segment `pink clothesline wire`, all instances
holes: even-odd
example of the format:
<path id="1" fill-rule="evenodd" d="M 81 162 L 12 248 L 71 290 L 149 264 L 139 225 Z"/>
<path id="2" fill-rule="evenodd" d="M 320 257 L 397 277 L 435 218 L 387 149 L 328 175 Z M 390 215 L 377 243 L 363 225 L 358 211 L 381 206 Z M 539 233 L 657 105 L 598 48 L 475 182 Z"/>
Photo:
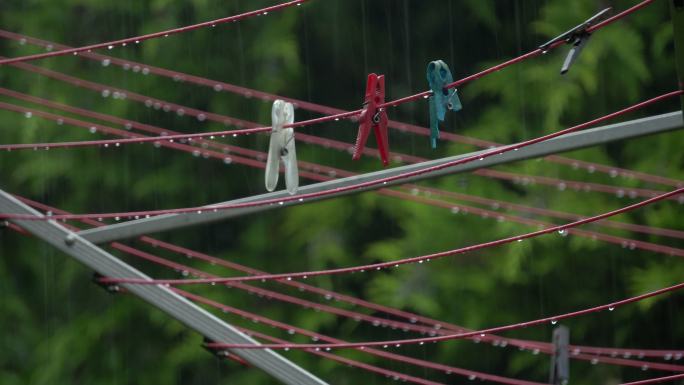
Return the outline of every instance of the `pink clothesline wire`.
<path id="1" fill-rule="evenodd" d="M 292 201 L 303 201 L 307 199 L 318 198 L 338 193 L 366 188 L 421 175 L 470 162 L 474 162 L 539 143 L 571 132 L 578 131 L 650 105 L 666 99 L 681 95 L 683 91 L 677 90 L 650 99 L 620 110 L 572 127 L 526 141 L 489 150 L 477 155 L 466 157 L 453 161 L 419 170 L 399 174 L 375 180 L 313 193 L 303 194 L 274 199 L 268 199 L 256 202 L 249 202 L 232 204 L 162 210 L 155 210 L 115 213 L 85 214 L 60 215 L 51 217 L 22 214 L 0 214 L 0 218 L 32 220 L 67 219 L 81 219 L 114 218 L 142 216 L 150 216 L 175 213 L 191 213 L 196 212 L 200 214 L 205 211 L 215 211 L 235 208 L 252 207 L 276 204 L 280 205 Z"/>
<path id="2" fill-rule="evenodd" d="M 452 340 L 491 333 L 497 333 L 529 327 L 549 323 L 554 324 L 561 320 L 598 312 L 606 310 L 612 311 L 617 307 L 622 306 L 657 296 L 684 289 L 684 283 L 680 283 L 675 285 L 607 304 L 581 310 L 509 325 L 484 329 L 477 331 L 441 336 L 398 340 L 376 341 L 352 343 L 299 344 L 266 344 L 257 346 L 241 344 L 228 344 L 218 343 L 208 344 L 209 347 L 221 349 L 286 349 L 336 349 L 359 348 L 377 347 L 388 348 L 396 348 L 405 345 L 432 343 Z"/>
<path id="3" fill-rule="evenodd" d="M 549 223 L 471 207 L 440 201 L 418 197 L 390 190 L 382 189 L 378 193 L 403 199 L 407 199 L 434 206 L 446 208 L 453 210 L 460 208 L 463 212 L 470 211 L 476 214 L 496 218 L 506 219 L 515 222 L 533 226 L 548 227 Z M 118 123 L 126 122 L 130 127 L 157 133 L 167 132 L 173 135 L 172 131 L 127 120 L 46 101 L 42 99 L 0 88 L 0 93 L 42 105 L 65 110 L 74 113 L 85 114 L 90 117 Z M 159 142 L 166 147 L 203 156 L 221 159 L 254 167 L 263 168 L 264 153 L 235 146 L 219 145 L 220 148 L 255 158 L 257 161 L 237 156 L 229 158 L 220 153 L 209 151 L 201 152 L 195 147 L 183 144 Z M 680 249 L 593 232 L 580 230 L 569 230 L 574 234 L 590 238 L 621 245 L 625 248 L 647 250 L 670 255 L 683 255 Z M 328 181 L 330 177 L 322 177 L 317 174 L 342 177 L 357 175 L 347 171 L 307 162 L 299 161 L 300 167 L 308 172 L 302 172 L 302 176 L 319 181 Z M 106 126 L 90 126 L 90 123 L 58 115 L 51 114 L 40 111 L 30 110 L 38 116 L 48 119 L 60 120 L 84 128 L 98 128 L 105 133 L 122 136 L 141 136 L 127 131 L 113 129 Z M 454 193 L 438 190 L 426 189 L 438 195 L 453 197 Z M 662 234 L 666 229 L 656 229 L 648 228 L 650 233 Z M 212 141 L 203 141 L 201 145 L 214 146 Z M 480 202 L 485 198 L 471 197 L 471 201 Z M 12 107 L 16 111 L 22 111 L 24 108 Z M 418 186 L 407 186 L 415 190 Z M 364 152 L 372 154 L 375 150 Z M 643 231 L 642 226 L 635 229 Z M 0 109 L 5 106 L 0 102 Z M 630 225 L 622 223 L 623 227 Z M 575 215 L 574 219 L 581 218 Z M 461 197 L 462 193 L 455 196 Z"/>
<path id="4" fill-rule="evenodd" d="M 202 284 L 252 281 L 257 280 L 265 281 L 265 280 L 305 278 L 317 276 L 344 274 L 393 268 L 405 264 L 421 263 L 450 256 L 498 246 L 555 232 L 560 232 L 562 236 L 569 230 L 575 227 L 634 210 L 684 192 L 684 187 L 622 208 L 594 216 L 585 218 L 581 220 L 524 234 L 447 251 L 387 262 L 341 268 L 315 271 L 286 273 L 238 277 L 211 279 L 186 279 L 176 280 L 172 279 L 160 280 L 124 279 L 104 278 L 102 282 L 113 283 L 125 283 L 153 285 L 163 284 L 168 285 Z"/>
<path id="5" fill-rule="evenodd" d="M 211 88 L 218 92 L 225 91 L 249 98 L 255 98 L 267 101 L 281 99 L 292 103 L 299 108 L 327 115 L 339 114 L 346 111 L 331 107 L 268 93 L 232 84 L 153 66 L 94 53 L 86 53 L 81 56 L 91 60 L 100 61 L 104 67 L 111 64 L 120 66 L 125 70 L 131 69 L 140 72 L 147 73 Z M 583 168 L 591 172 L 597 171 L 614 176 L 632 177 L 647 182 L 679 187 L 684 186 L 684 182 L 646 173 L 623 169 L 611 166 L 562 157 L 557 155 L 551 155 L 544 158 L 552 162 L 576 168 Z M 57 48 L 66 49 L 71 47 L 6 31 L 0 30 L 0 37 L 17 41 L 41 46 L 47 49 Z M 478 139 L 443 131 L 441 138 L 450 141 L 473 145 L 481 148 L 494 147 L 500 145 L 499 143 Z M 430 132 L 427 128 L 405 123 L 389 120 L 388 126 L 403 132 L 409 132 L 429 137 Z M 156 108 L 157 104 L 170 112 L 174 110 L 173 105 L 149 100 Z M 222 120 L 224 124 L 233 124 L 238 127 L 243 127 L 239 121 Z M 211 115 L 204 114 L 207 120 L 214 120 Z M 254 124 L 250 128 L 260 127 Z M 192 109 L 187 112 L 192 115 Z M 103 92 L 110 92 L 108 88 Z"/>
<path id="6" fill-rule="evenodd" d="M 73 77 L 69 75 L 23 63 L 16 64 L 23 69 L 53 78 L 57 80 L 103 93 L 121 96 L 146 105 L 195 117 L 199 120 L 207 120 L 240 127 L 244 127 L 250 130 L 263 130 L 258 124 L 229 116 L 212 113 L 152 98 L 125 90 L 115 88 Z M 596 191 L 633 198 L 640 197 L 654 197 L 663 191 L 633 188 L 621 188 L 593 183 L 560 180 L 555 178 L 526 176 L 494 170 L 480 169 L 472 173 L 479 175 L 512 181 L 516 183 L 537 183 L 556 187 L 560 190 L 567 188 L 585 192 Z M 301 133 L 296 134 L 297 140 L 345 151 L 353 150 L 353 145 Z M 44 105 L 49 104 L 53 108 L 79 111 L 71 107 L 43 101 L 34 97 L 3 89 L 3 94 L 31 102 Z M 129 129 L 134 126 L 145 131 L 154 133 L 167 139 L 168 135 L 178 135 L 179 133 L 168 130 L 151 130 L 149 125 L 136 124 L 136 122 L 119 119 L 117 123 Z M 601 165 L 589 164 L 586 169 L 591 172 L 601 169 L 612 176 L 616 176 L 620 173 L 625 176 L 636 176 L 643 174 Z M 234 146 L 220 144 L 202 139 L 198 139 L 191 142 L 205 144 L 211 143 L 222 150 L 238 149 L 237 152 L 244 154 L 248 151 L 253 151 Z M 393 159 L 397 161 L 421 162 L 427 159 L 404 154 L 391 153 Z M 377 150 L 364 147 L 364 154 L 377 155 Z M 97 115 L 96 119 L 101 119 L 104 115 L 90 112 L 89 115 Z M 571 167 L 584 163 L 572 160 Z M 400 129 L 413 126 L 401 123 Z M 210 139 L 216 138 L 210 133 L 206 133 Z M 165 141 L 157 141 L 154 145 L 161 145 Z M 415 129 L 428 131 L 415 125 Z M 119 143 L 115 141 L 112 146 L 116 147 Z M 449 135 L 458 136 L 453 134 L 445 133 L 445 137 Z M 673 181 L 672 185 L 678 185 L 677 181 Z M 24 113 L 31 113 L 27 108 Z M 33 145 L 36 150 L 41 148 Z M 177 141 L 183 142 L 184 138 Z M 107 146 L 112 143 L 108 141 Z M 57 118 L 58 123 L 62 122 Z"/>
<path id="7" fill-rule="evenodd" d="M 0 65 L 22 62 L 71 54 L 76 55 L 82 52 L 89 52 L 93 50 L 105 48 L 112 49 L 119 46 L 125 46 L 129 44 L 138 44 L 143 41 L 162 37 L 166 37 L 199 29 L 210 27 L 231 22 L 236 22 L 247 18 L 264 15 L 276 11 L 290 7 L 300 5 L 309 0 L 296 0 L 286 2 L 269 7 L 247 12 L 237 15 L 191 25 L 133 37 L 89 45 L 81 47 L 65 49 L 37 54 L 12 58 L 0 59 Z"/>
<path id="8" fill-rule="evenodd" d="M 410 327 L 419 322 L 430 326 L 430 330 L 437 334 L 465 332 L 469 330 L 462 327 L 424 317 L 420 315 L 407 312 L 377 304 L 354 297 L 319 288 L 297 281 L 278 280 L 281 284 L 320 295 L 327 299 L 346 302 L 354 305 L 395 316 L 399 318 L 408 320 L 409 324 L 398 325 L 386 319 L 384 326 Z M 674 350 L 633 349 L 592 347 L 588 346 L 570 345 L 569 349 L 572 358 L 586 360 L 595 363 L 604 363 L 637 367 L 643 367 L 644 362 L 613 357 L 619 354 L 628 357 L 633 355 L 639 357 L 656 357 L 680 360 L 683 352 Z M 155 248 L 160 248 L 182 255 L 199 259 L 206 262 L 250 274 L 265 274 L 264 272 L 182 247 L 148 237 L 143 235 L 139 240 Z M 547 354 L 551 353 L 551 344 L 544 342 L 520 340 L 490 335 L 474 338 L 480 340 L 496 343 L 502 347 L 504 343 L 524 349 L 538 350 Z M 66 212 L 22 197 L 17 197 L 22 201 L 41 210 L 48 210 L 59 213 Z M 676 365 L 653 363 L 646 363 L 653 369 L 673 371 L 681 371 L 683 367 Z M 165 263 L 165 265 L 182 271 L 188 267 L 182 265 Z M 93 220 L 83 220 L 84 223 L 97 227 L 103 226 L 103 224 Z M 116 248 L 122 244 L 114 243 L 111 245 Z M 599 357 L 595 355 L 609 355 L 612 357 Z M 425 329 L 414 329 L 421 332 Z M 126 252 L 126 248 L 120 250 Z"/>

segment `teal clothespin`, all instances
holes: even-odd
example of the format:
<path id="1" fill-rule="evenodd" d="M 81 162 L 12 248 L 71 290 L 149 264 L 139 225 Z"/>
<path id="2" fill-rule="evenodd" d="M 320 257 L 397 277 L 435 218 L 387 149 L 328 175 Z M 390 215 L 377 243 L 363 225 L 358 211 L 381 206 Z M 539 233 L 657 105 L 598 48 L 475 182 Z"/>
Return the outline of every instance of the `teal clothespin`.
<path id="1" fill-rule="evenodd" d="M 455 88 L 445 89 L 445 86 L 453 82 L 453 78 L 448 65 L 441 60 L 437 60 L 429 63 L 427 70 L 427 79 L 433 94 L 429 98 L 430 121 L 431 135 L 431 145 L 433 149 L 436 148 L 437 140 L 439 137 L 439 121 L 443 122 L 446 114 L 446 110 L 458 111 L 462 109 L 462 105 L 458 96 Z"/>

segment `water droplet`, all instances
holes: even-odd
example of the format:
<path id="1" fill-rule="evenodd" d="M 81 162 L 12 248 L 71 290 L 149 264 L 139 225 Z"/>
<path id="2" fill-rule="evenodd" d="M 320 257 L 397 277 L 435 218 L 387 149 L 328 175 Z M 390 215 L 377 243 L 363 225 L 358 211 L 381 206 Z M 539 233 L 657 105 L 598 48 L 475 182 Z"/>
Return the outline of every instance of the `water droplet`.
<path id="1" fill-rule="evenodd" d="M 671 354 L 666 354 L 664 357 L 665 360 L 671 360 L 673 357 L 673 355 Z"/>
<path id="2" fill-rule="evenodd" d="M 110 59 L 105 59 L 103 60 L 102 60 L 101 64 L 104 68 L 105 67 L 109 66 L 111 62 Z"/>
<path id="3" fill-rule="evenodd" d="M 470 374 L 472 375 L 469 375 L 468 379 L 472 381 L 473 381 L 477 378 L 476 375 Z"/>
<path id="4" fill-rule="evenodd" d="M 114 48 L 114 46 L 113 45 L 109 45 L 107 48 L 110 50 Z"/>
<path id="5" fill-rule="evenodd" d="M 206 119 L 206 115 L 204 114 L 198 114 L 200 115 L 196 115 L 198 116 L 196 117 L 198 121 L 204 121 Z"/>
<path id="6" fill-rule="evenodd" d="M 97 132 L 97 128 L 94 126 L 92 126 L 89 128 L 89 132 L 94 134 L 95 133 Z"/>
<path id="7" fill-rule="evenodd" d="M 558 321 L 556 320 L 551 320 L 551 324 L 554 325 L 556 325 Z"/>
<path id="8" fill-rule="evenodd" d="M 101 91 L 101 96 L 105 98 L 109 96 L 110 95 L 110 91 L 107 89 L 105 89 Z"/>
<path id="9" fill-rule="evenodd" d="M 614 306 L 610 306 L 608 309 L 610 311 L 612 311 L 616 308 Z"/>
<path id="10" fill-rule="evenodd" d="M 642 365 L 641 368 L 642 371 L 647 371 L 649 368 L 649 366 L 647 365 Z"/>
<path id="11" fill-rule="evenodd" d="M 560 229 L 562 230 L 558 230 L 558 234 L 564 237 L 568 235 L 568 231 L 565 229 Z"/>
<path id="12" fill-rule="evenodd" d="M 25 112 L 24 116 L 26 117 L 24 118 L 31 118 L 32 116 L 32 112 Z"/>
<path id="13" fill-rule="evenodd" d="M 144 75 L 148 75 L 150 71 L 149 68 L 146 67 L 142 69 L 142 74 Z"/>
<path id="14" fill-rule="evenodd" d="M 599 360 L 596 358 L 592 358 L 594 359 L 590 359 L 592 360 L 590 361 L 592 365 L 594 365 L 598 364 Z"/>

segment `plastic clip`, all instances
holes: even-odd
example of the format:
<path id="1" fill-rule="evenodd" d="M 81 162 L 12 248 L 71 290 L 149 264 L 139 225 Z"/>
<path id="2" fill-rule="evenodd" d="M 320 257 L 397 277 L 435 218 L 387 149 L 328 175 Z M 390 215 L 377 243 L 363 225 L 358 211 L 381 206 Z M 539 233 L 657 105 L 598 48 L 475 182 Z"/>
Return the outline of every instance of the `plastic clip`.
<path id="1" fill-rule="evenodd" d="M 287 191 L 292 195 L 296 193 L 299 185 L 299 178 L 297 160 L 295 146 L 295 135 L 292 127 L 285 128 L 282 126 L 294 123 L 294 109 L 292 104 L 281 100 L 277 100 L 273 103 L 272 112 L 272 128 L 265 174 L 265 186 L 268 191 L 274 191 L 278 183 L 280 163 L 282 161 L 285 171 L 285 179 Z"/>
<path id="2" fill-rule="evenodd" d="M 562 34 L 552 39 L 539 47 L 539 48 L 544 54 L 549 50 L 551 46 L 560 41 L 564 41 L 573 46 L 567 55 L 562 66 L 560 73 L 563 75 L 567 73 L 572 65 L 578 58 L 582 50 L 590 38 L 591 34 L 588 30 L 589 27 L 606 18 L 612 8 L 608 8 L 604 9 L 582 23 Z"/>
<path id="3" fill-rule="evenodd" d="M 446 86 L 453 82 L 453 77 L 447 64 L 441 60 L 437 60 L 429 63 L 427 69 L 427 78 L 432 94 L 429 98 L 430 125 L 431 131 L 430 139 L 432 149 L 436 148 L 437 142 L 439 138 L 439 122 L 444 122 L 447 110 L 458 111 L 462 109 L 462 105 L 455 88 L 447 89 Z"/>
<path id="4" fill-rule="evenodd" d="M 376 107 L 385 102 L 385 88 L 384 75 L 378 75 L 372 73 L 368 75 L 365 97 L 362 112 L 359 119 L 359 128 L 352 158 L 354 160 L 358 160 L 361 156 L 372 127 L 374 132 L 380 157 L 384 166 L 389 165 L 389 152 L 388 129 L 387 130 L 388 119 L 387 114 L 385 109 Z"/>

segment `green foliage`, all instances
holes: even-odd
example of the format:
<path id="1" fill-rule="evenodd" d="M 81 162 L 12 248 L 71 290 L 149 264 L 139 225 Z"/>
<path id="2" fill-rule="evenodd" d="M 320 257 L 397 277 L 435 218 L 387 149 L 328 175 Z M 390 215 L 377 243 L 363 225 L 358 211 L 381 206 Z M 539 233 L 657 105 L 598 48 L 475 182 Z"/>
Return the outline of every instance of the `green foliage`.
<path id="1" fill-rule="evenodd" d="M 105 52 L 111 55 L 344 109 L 359 108 L 367 72 L 386 73 L 389 97 L 395 98 L 426 89 L 425 66 L 430 60 L 445 59 L 457 79 L 532 49 L 595 13 L 597 1 L 312 0 L 300 8 Z M 39 241 L 0 228 L 0 384 L 271 384 L 275 381 L 256 369 L 216 360 L 200 348 L 201 337 L 146 304 L 125 295 L 112 296 L 90 283 L 90 271 Z M 474 329 L 516 322 L 589 307 L 682 281 L 684 266 L 676 258 L 575 236 L 550 236 L 387 271 L 309 279 L 315 285 Z M 157 235 L 161 239 L 265 271 L 276 272 L 315 270 L 392 260 L 453 249 L 531 231 L 536 227 L 368 193 Z M 448 116 L 444 130 L 503 143 L 525 140 L 588 120 L 677 87 L 667 1 L 661 0 L 595 34 L 570 73 L 563 77 L 558 74 L 567 46 L 463 86 L 459 91 L 465 108 Z M 0 185 L 8 191 L 78 213 L 191 206 L 263 193 L 263 171 L 137 144 L 116 149 L 84 149 L 0 153 Z M 0 24 L 4 29 L 70 45 L 83 45 L 217 18 L 271 5 L 273 1 L 194 1 L 12 0 L 0 2 Z M 32 63 L 68 74 L 204 110 L 269 125 L 271 104 L 74 57 L 60 57 Z M 681 294 L 672 294 L 604 313 L 567 320 L 573 344 L 680 349 L 684 343 Z M 502 182 L 469 173 L 423 183 L 431 187 L 583 215 L 600 213 L 637 201 L 601 193 L 588 193 L 537 184 Z M 11 67 L 0 67 L 0 86 L 61 102 L 184 132 L 219 130 L 225 126 L 155 110 L 127 100 L 115 100 Z M 404 338 L 407 334 L 249 295 L 235 288 L 197 287 L 191 290 L 240 309 L 352 341 Z M 549 357 L 462 341 L 405 349 L 418 358 L 523 379 L 546 382 Z M 570 157 L 684 180 L 684 133 L 670 133 L 573 152 Z M 1 112 L 0 143 L 81 140 L 98 137 L 85 130 L 12 112 Z M 665 190 L 671 188 L 535 160 L 499 167 L 503 171 L 607 184 Z M 333 384 L 386 383 L 390 380 L 323 360 L 300 351 L 284 355 Z M 572 384 L 613 383 L 662 374 L 572 361 Z M 683 230 L 682 206 L 671 200 L 615 218 L 625 222 Z M 437 150 L 430 150 L 428 139 L 393 131 L 390 138 L 392 150 L 432 158 L 472 151 L 469 146 L 441 141 Z M 299 159 L 361 172 L 378 169 L 375 158 L 352 164 L 347 153 L 298 143 Z M 462 383 L 464 379 L 384 361 L 352 350 L 339 354 L 446 383 Z M 238 273 L 133 241 L 132 246 L 220 276 Z M 355 139 L 356 125 L 342 121 L 301 130 L 349 142 Z M 427 103 L 419 102 L 391 110 L 389 118 L 427 126 Z M 299 342 L 309 339 L 216 311 L 228 322 Z M 587 225 L 587 229 L 682 248 L 682 241 Z M 347 309 L 360 309 L 274 284 L 260 286 Z M 550 340 L 551 325 L 506 333 L 511 337 Z M 179 274 L 114 252 L 154 276 L 178 278 Z M 35 47 L 2 40 L 3 57 L 40 52 Z M 266 151 L 266 136 L 230 139 L 231 144 Z M 675 99 L 624 118 L 635 118 L 679 109 Z M 316 116 L 298 108 L 297 120 Z M 635 2 L 612 2 L 619 11 Z M 3 96 L 2 102 L 28 105 Z"/>

